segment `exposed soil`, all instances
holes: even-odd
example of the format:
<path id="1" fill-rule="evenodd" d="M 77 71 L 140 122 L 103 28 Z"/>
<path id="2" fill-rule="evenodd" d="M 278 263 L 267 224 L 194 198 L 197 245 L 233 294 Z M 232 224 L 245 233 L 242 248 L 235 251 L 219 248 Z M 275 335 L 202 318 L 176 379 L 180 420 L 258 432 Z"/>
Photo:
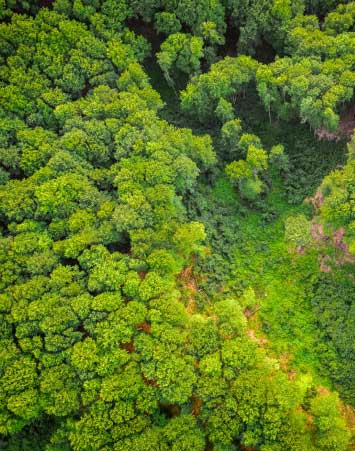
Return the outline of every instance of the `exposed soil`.
<path id="1" fill-rule="evenodd" d="M 327 396 L 331 393 L 330 392 L 327 388 L 323 386 L 319 386 L 317 390 L 317 392 L 321 395 Z"/>
<path id="2" fill-rule="evenodd" d="M 338 141 L 345 138 L 349 140 L 353 134 L 355 127 L 355 103 L 350 103 L 344 111 L 340 116 L 340 122 L 338 130 L 334 132 L 329 132 L 326 128 L 322 127 L 315 130 L 315 135 L 318 139 L 323 140 L 334 141 Z"/>
<path id="3" fill-rule="evenodd" d="M 352 136 L 355 126 L 355 103 L 354 103 L 350 105 L 349 105 L 348 109 L 345 111 L 344 115 L 341 116 L 340 128 L 340 132 L 343 136 L 350 137 Z"/>
<path id="4" fill-rule="evenodd" d="M 255 336 L 255 331 L 253 329 L 249 329 L 247 332 L 248 337 L 253 341 L 258 343 L 260 346 L 265 345 L 268 341 L 268 339 L 266 338 L 259 338 Z"/>
<path id="5" fill-rule="evenodd" d="M 311 235 L 314 241 L 320 243 L 324 243 L 324 244 L 332 242 L 333 246 L 336 250 L 340 251 L 340 255 L 335 258 L 331 258 L 330 256 L 326 255 L 320 255 L 320 270 L 323 272 L 331 272 L 331 267 L 326 263 L 333 261 L 337 265 L 342 265 L 346 263 L 355 263 L 355 256 L 350 253 L 348 244 L 344 243 L 345 229 L 342 227 L 336 230 L 331 237 L 324 234 L 323 225 L 313 222 L 311 228 Z"/>
<path id="6" fill-rule="evenodd" d="M 150 332 L 151 334 L 151 326 L 147 321 L 143 321 L 143 322 L 137 325 L 137 330 L 140 330 L 145 332 L 149 334 Z"/>
<path id="7" fill-rule="evenodd" d="M 203 403 L 202 400 L 196 397 L 192 397 L 192 405 L 193 403 L 192 411 L 192 415 L 197 416 L 199 413 Z"/>
<path id="8" fill-rule="evenodd" d="M 130 342 L 126 343 L 122 343 L 119 345 L 121 349 L 125 350 L 129 353 L 131 353 L 135 352 L 134 342 L 132 339 Z"/>
<path id="9" fill-rule="evenodd" d="M 194 313 L 196 308 L 196 302 L 194 298 L 194 294 L 198 291 L 198 285 L 193 272 L 193 266 L 191 265 L 183 270 L 178 277 L 182 281 L 183 285 L 188 291 L 188 300 L 186 308 L 186 311 L 190 314 Z"/>
<path id="10" fill-rule="evenodd" d="M 348 263 L 355 263 L 355 256 L 350 253 L 348 244 L 344 243 L 345 233 L 345 229 L 342 227 L 335 231 L 332 236 L 326 235 L 323 228 L 323 225 L 313 221 L 311 227 L 311 234 L 313 241 L 319 244 L 332 244 L 335 250 L 339 251 L 337 257 L 332 258 L 328 255 L 320 255 L 319 259 L 320 263 L 320 271 L 328 273 L 332 271 L 331 265 L 327 264 L 332 262 L 339 266 Z M 318 190 L 313 198 L 307 198 L 306 201 L 312 203 L 313 207 L 317 210 L 324 204 L 324 198 L 320 191 Z M 354 110 L 355 112 L 355 105 Z"/>

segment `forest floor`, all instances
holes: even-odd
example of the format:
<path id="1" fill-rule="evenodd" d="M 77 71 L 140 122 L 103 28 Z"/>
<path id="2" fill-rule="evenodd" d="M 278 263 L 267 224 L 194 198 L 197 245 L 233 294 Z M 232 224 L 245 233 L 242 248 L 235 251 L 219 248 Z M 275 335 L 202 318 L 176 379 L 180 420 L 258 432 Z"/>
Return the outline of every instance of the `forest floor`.
<path id="1" fill-rule="evenodd" d="M 319 271 L 319 262 L 316 250 L 310 250 L 302 255 L 290 250 L 284 240 L 284 221 L 288 216 L 301 212 L 306 213 L 308 208 L 304 205 L 291 206 L 284 201 L 280 186 L 276 185 L 270 193 L 266 201 L 278 219 L 265 223 L 263 212 L 253 211 L 249 212 L 239 223 L 240 227 L 234 250 L 234 259 L 231 263 L 230 277 L 226 289 L 235 287 L 237 282 L 242 285 L 250 287 L 254 289 L 259 307 L 256 315 L 250 317 L 249 326 L 255 336 L 261 338 L 267 336 L 265 346 L 271 354 L 278 358 L 290 375 L 300 371 L 304 373 L 311 372 L 314 378 L 318 378 L 319 371 L 319 358 L 316 345 L 318 338 L 318 333 L 314 316 L 307 295 L 307 290 Z M 219 198 L 224 197 L 221 185 L 227 186 L 228 180 L 221 179 L 213 191 L 217 203 Z M 324 384 L 328 382 L 323 379 L 318 381 Z"/>
<path id="2" fill-rule="evenodd" d="M 209 133 L 214 140 L 219 162 L 211 182 L 202 177 L 196 190 L 195 211 L 188 211 L 189 217 L 204 222 L 212 254 L 216 257 L 212 263 L 203 263 L 199 269 L 201 280 L 206 279 L 205 288 L 211 294 L 218 284 L 224 296 L 240 294 L 243 288 L 253 287 L 257 298 L 257 312 L 249 318 L 249 336 L 267 349 L 269 355 L 278 359 L 282 368 L 287 372 L 290 378 L 311 378 L 313 382 L 331 388 L 331 382 L 323 371 L 318 347 L 320 335 L 316 317 L 311 305 L 309 292 L 320 271 L 319 251 L 314 248 L 300 255 L 289 248 L 284 239 L 284 224 L 286 217 L 302 212 L 311 219 L 313 213 L 311 205 L 303 200 L 314 195 L 323 177 L 345 161 L 346 149 L 346 140 L 334 142 L 324 140 L 320 141 L 308 127 L 297 122 L 291 123 L 280 122 L 274 117 L 271 124 L 252 87 L 245 99 L 241 98 L 235 107 L 237 116 L 243 120 L 243 130 L 259 135 L 266 150 L 279 143 L 284 145 L 290 159 L 291 171 L 286 181 L 273 176 L 271 189 L 257 209 L 243 204 L 224 175 L 223 167 L 231 159 L 218 148 L 219 125 L 205 127 L 184 116 L 180 110 L 177 92 L 184 87 L 184 81 L 174 90 L 168 86 L 153 58 L 145 63 L 154 88 L 159 91 L 166 104 L 161 116 L 177 126 L 190 127 L 197 133 Z M 216 212 L 223 217 L 222 223 L 215 220 Z M 235 237 L 224 243 L 225 236 L 231 236 Z M 189 204 L 194 205 L 194 198 Z"/>

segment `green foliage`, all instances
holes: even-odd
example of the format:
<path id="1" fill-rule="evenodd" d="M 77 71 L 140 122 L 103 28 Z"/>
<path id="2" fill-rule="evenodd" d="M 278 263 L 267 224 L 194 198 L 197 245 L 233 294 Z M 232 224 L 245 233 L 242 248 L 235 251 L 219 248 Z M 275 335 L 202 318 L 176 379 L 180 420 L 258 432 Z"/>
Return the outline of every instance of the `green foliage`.
<path id="1" fill-rule="evenodd" d="M 354 142 L 352 141 L 348 146 L 348 158 L 347 162 L 343 168 L 332 172 L 323 180 L 320 189 L 324 197 L 324 201 L 320 208 L 320 219 L 331 233 L 337 229 L 344 227 L 346 235 L 346 240 L 349 245 L 350 252 L 355 253 L 355 211 L 353 199 L 354 198 L 355 162 Z"/>
<path id="2" fill-rule="evenodd" d="M 239 150 L 239 144 L 242 130 L 241 119 L 233 119 L 224 123 L 221 129 L 221 138 L 223 147 L 228 153 L 233 154 Z"/>
<path id="3" fill-rule="evenodd" d="M 168 35 L 177 33 L 181 31 L 181 24 L 174 13 L 173 13 L 166 12 L 156 13 L 155 18 L 156 24 L 156 28 L 159 33 L 163 33 Z"/>
<path id="4" fill-rule="evenodd" d="M 223 2 L 216 0 L 182 0 L 177 3 L 172 0 L 163 0 L 162 2 L 154 0 L 133 0 L 128 3 L 136 15 L 139 14 L 147 21 L 151 21 L 155 15 L 158 21 L 162 21 L 166 24 L 177 23 L 173 16 L 190 31 L 194 34 L 199 34 L 204 23 L 213 21 L 221 40 L 226 27 L 224 20 L 224 12 Z M 174 33 L 181 30 L 172 30 L 168 33 Z"/>
<path id="5" fill-rule="evenodd" d="M 308 245 L 312 241 L 311 234 L 311 222 L 302 214 L 297 215 L 288 217 L 285 222 L 285 241 L 294 245 L 302 247 Z"/>
<path id="6" fill-rule="evenodd" d="M 253 2 L 248 0 L 226 0 L 226 8 L 234 23 L 239 28 L 240 32 L 238 43 L 238 50 L 242 53 L 253 55 L 257 46 L 265 39 L 277 50 L 282 51 L 291 19 L 296 15 L 303 13 L 303 2 L 292 2 L 288 0 L 275 0 L 271 1 L 263 0 Z"/>
<path id="7" fill-rule="evenodd" d="M 319 396 L 313 399 L 311 406 L 311 411 L 315 416 L 315 420 L 314 424 L 320 449 L 329 450 L 343 450 L 347 449 L 349 434 L 343 421 L 337 417 L 337 410 L 338 398 L 336 394 L 331 394 L 333 395 Z M 330 429 L 332 429 L 331 435 L 329 433 Z"/>
<path id="8" fill-rule="evenodd" d="M 160 52 L 157 55 L 157 60 L 163 72 L 165 77 L 169 84 L 173 84 L 173 77 L 178 76 L 179 72 L 191 76 L 199 72 L 200 66 L 200 61 L 203 55 L 203 42 L 201 38 L 195 36 L 191 36 L 183 33 L 176 33 L 171 35 L 162 43 Z"/>
<path id="9" fill-rule="evenodd" d="M 212 118 L 221 99 L 222 98 L 228 101 L 242 90 L 250 81 L 254 79 L 258 63 L 247 56 L 241 56 L 237 58 L 227 57 L 217 63 L 212 65 L 210 71 L 195 78 L 189 83 L 185 91 L 181 92 L 181 106 L 183 110 L 192 115 L 196 115 L 198 120 L 202 121 Z"/>
<path id="10" fill-rule="evenodd" d="M 351 2 L 348 6 L 340 5 L 337 11 L 326 16 L 324 23 L 324 30 L 320 30 L 317 18 L 313 16 L 297 17 L 292 21 L 288 38 L 288 52 L 291 56 L 286 56 L 266 66 L 260 66 L 257 73 L 257 83 L 259 94 L 264 104 L 270 111 L 274 109 L 278 116 L 288 119 L 297 113 L 303 122 L 307 122 L 314 128 L 324 127 L 332 131 L 337 130 L 339 123 L 339 114 L 342 105 L 352 99 L 354 86 L 354 80 L 350 73 L 353 36 L 347 32 L 352 26 L 354 14 L 354 6 Z"/>
<path id="11" fill-rule="evenodd" d="M 336 283 L 329 277 L 323 285 L 315 250 L 303 256 L 290 255 L 283 240 L 283 223 L 293 242 L 306 239 L 304 208 L 290 209 L 282 194 L 299 159 L 292 158 L 294 147 L 266 132 L 267 154 L 251 125 L 252 120 L 271 131 L 273 108 L 281 109 L 280 117 L 290 117 L 298 111 L 303 121 L 337 127 L 337 106 L 351 97 L 352 83 L 350 53 L 353 16 L 351 3 L 328 15 L 320 32 L 316 18 L 295 15 L 302 12 L 302 3 L 281 0 L 249 2 L 208 0 L 159 1 L 57 0 L 53 2 L 0 2 L 0 351 L 0 421 L 1 445 L 10 450 L 83 451 L 109 450 L 124 451 L 229 451 L 251 448 L 262 451 L 347 450 L 351 439 L 336 394 L 317 392 L 311 378 L 289 378 L 276 357 L 291 348 L 305 373 L 319 364 L 319 377 L 329 377 L 351 403 L 353 399 L 352 374 L 353 287 L 347 273 Z M 353 146 L 349 146 L 349 164 L 328 176 L 321 187 L 325 199 L 319 214 L 330 229 L 342 225 L 350 238 L 352 231 Z M 183 112 L 173 121 L 180 129 L 161 118 L 169 116 L 160 96 L 152 87 L 143 65 L 151 47 L 142 34 L 153 37 L 152 48 L 156 48 L 154 32 L 147 23 L 135 34 L 132 30 L 141 19 L 152 22 L 158 32 L 167 35 L 156 58 L 167 81 L 178 86 L 188 77 L 192 77 L 181 97 Z M 219 60 L 207 73 L 197 74 L 218 57 L 218 46 L 224 45 L 225 11 L 239 34 L 238 48 L 249 53 L 268 35 L 274 47 L 293 53 L 266 66 L 245 55 Z M 256 84 L 271 121 L 243 116 L 243 101 L 257 108 L 250 91 Z M 268 348 L 258 336 L 253 317 L 259 309 L 263 328 L 277 341 Z M 188 129 L 188 115 L 211 126 L 217 117 L 222 130 Z M 309 42 L 317 37 L 323 41 L 312 50 Z M 298 181 L 297 187 L 312 190 L 306 181 Z M 317 155 L 308 172 L 319 183 L 313 172 Z M 221 175 L 224 165 L 232 183 Z M 323 294 L 329 284 L 332 301 Z M 243 202 L 232 188 L 237 183 Z M 291 131 L 305 131 L 291 123 Z M 305 145 L 304 155 L 315 150 Z"/>
<path id="12" fill-rule="evenodd" d="M 237 147 L 241 154 L 246 156 L 245 160 L 234 161 L 225 167 L 225 171 L 232 183 L 238 186 L 241 196 L 250 201 L 255 201 L 266 187 L 259 176 L 267 171 L 269 164 L 269 160 L 275 164 L 275 154 L 282 159 L 284 146 L 280 145 L 272 147 L 269 156 L 265 150 L 261 148 L 261 142 L 259 138 L 252 134 L 248 134 L 244 133 L 240 138 Z M 222 141 L 226 132 L 222 129 Z"/>
<path id="13" fill-rule="evenodd" d="M 289 171 L 289 158 L 287 154 L 285 153 L 283 145 L 279 144 L 280 145 L 276 145 L 271 148 L 269 156 L 269 160 L 270 164 L 274 166 L 278 171 L 286 173 Z"/>
<path id="14" fill-rule="evenodd" d="M 352 348 L 353 345 L 352 334 L 355 318 L 354 304 L 348 301 L 354 299 L 354 286 L 349 275 L 351 268 L 339 271 L 335 274 L 321 274 L 314 283 L 309 297 L 311 305 L 317 320 L 317 326 L 321 332 L 320 334 L 321 338 L 318 343 L 317 349 L 321 357 L 323 372 L 333 380 L 343 399 L 352 404 L 354 396 L 354 387 L 352 381 L 352 377 L 355 363 Z"/>
<path id="15" fill-rule="evenodd" d="M 111 6 L 106 1 L 95 17 L 95 26 L 90 31 L 82 22 L 71 20 L 56 12 L 42 11 L 33 19 L 14 15 L 10 24 L 2 24 L 2 35 L 12 44 L 2 48 L 4 71 L 1 114 L 4 118 L 3 146 L 10 146 L 10 153 L 2 152 L 1 162 L 6 174 L 1 190 L 1 221 L 7 231 L 1 238 L 1 338 L 6 345 L 0 373 L 1 395 L 1 434 L 20 434 L 36 422 L 41 427 L 46 418 L 55 419 L 45 449 L 92 449 L 115 442 L 122 446 L 153 423 L 162 437 L 159 402 L 183 404 L 188 402 L 195 379 L 193 360 L 184 352 L 184 308 L 178 304 L 174 278 L 183 268 L 191 253 L 199 253 L 205 236 L 202 224 L 187 222 L 181 196 L 193 189 L 196 177 L 215 162 L 210 137 L 196 137 L 187 129 L 176 129 L 157 117 L 156 112 L 162 105 L 159 95 L 152 88 L 138 60 L 144 56 L 147 46 L 127 30 L 114 36 L 104 12 L 111 13 Z M 100 3 L 67 5 L 57 1 L 55 8 L 85 22 L 100 8 Z M 192 431 L 185 445 L 203 443 L 202 431 L 198 440 Z M 39 115 L 38 100 L 44 97 L 47 119 Z M 170 434 L 166 442 L 172 444 L 180 437 Z M 43 36 L 36 46 L 36 30 L 42 30 Z M 11 103 L 5 95 L 7 91 L 16 95 Z M 34 47 L 30 59 L 25 60 L 30 45 Z M 98 29 L 100 18 L 107 34 Z M 14 77 L 15 67 L 24 68 Z"/>
<path id="16" fill-rule="evenodd" d="M 222 124 L 228 121 L 229 121 L 233 120 L 234 116 L 234 110 L 233 105 L 229 102 L 222 98 L 221 98 L 217 105 L 216 110 L 215 112 L 217 117 L 220 121 Z"/>

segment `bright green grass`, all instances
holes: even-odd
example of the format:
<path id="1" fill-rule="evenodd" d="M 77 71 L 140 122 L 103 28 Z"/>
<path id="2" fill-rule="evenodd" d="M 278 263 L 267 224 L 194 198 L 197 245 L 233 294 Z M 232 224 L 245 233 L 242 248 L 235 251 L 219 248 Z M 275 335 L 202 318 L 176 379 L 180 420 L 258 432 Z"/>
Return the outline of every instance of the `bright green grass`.
<path id="1" fill-rule="evenodd" d="M 289 249 L 284 240 L 284 221 L 288 216 L 302 212 L 307 213 L 308 206 L 304 205 L 296 206 L 290 206 L 284 199 L 281 182 L 276 182 L 273 189 L 267 199 L 267 203 L 278 216 L 276 220 L 266 225 L 264 221 L 262 212 L 251 211 L 241 220 L 236 215 L 235 220 L 239 220 L 240 226 L 240 236 L 236 237 L 235 256 L 229 282 L 232 288 L 238 281 L 245 286 L 250 286 L 255 290 L 260 308 L 256 318 L 251 318 L 250 327 L 258 328 L 260 322 L 263 329 L 256 334 L 267 336 L 269 351 L 277 357 L 283 356 L 287 357 L 289 369 L 298 372 L 312 374 L 313 379 L 328 385 L 327 381 L 318 379 L 319 356 L 316 350 L 317 346 L 318 334 L 312 309 L 307 298 L 307 291 L 319 270 L 319 264 L 316 250 L 309 251 L 304 255 L 300 255 Z M 238 203 L 237 195 L 225 178 L 220 178 L 212 190 L 216 203 L 223 198 L 224 202 Z"/>
<path id="2" fill-rule="evenodd" d="M 310 301 L 309 293 L 313 282 L 319 274 L 318 250 L 309 250 L 303 255 L 297 254 L 286 245 L 284 238 L 284 222 L 287 217 L 302 212 L 311 216 L 310 207 L 303 202 L 304 197 L 313 195 L 324 176 L 337 166 L 345 161 L 345 143 L 320 142 L 315 139 L 307 126 L 296 123 L 279 122 L 275 117 L 270 125 L 265 111 L 260 103 L 254 87 L 250 87 L 245 98 L 238 99 L 235 114 L 242 119 L 244 130 L 259 135 L 266 149 L 270 149 L 272 145 L 283 143 L 290 158 L 291 172 L 286 183 L 274 177 L 271 191 L 265 200 L 266 210 L 273 212 L 275 219 L 265 222 L 265 212 L 257 211 L 241 203 L 235 190 L 224 176 L 220 176 L 211 188 L 204 186 L 202 190 L 208 197 L 211 212 L 221 204 L 228 206 L 225 220 L 226 228 L 231 220 L 238 224 L 238 234 L 235 238 L 232 261 L 225 275 L 224 293 L 232 294 L 244 287 L 252 287 L 255 291 L 260 308 L 256 315 L 250 319 L 249 327 L 256 330 L 256 335 L 267 336 L 268 353 L 287 361 L 288 370 L 296 371 L 298 375 L 311 374 L 313 381 L 328 386 L 332 384 L 326 379 L 319 376 L 321 369 L 320 356 L 318 352 L 319 333 Z M 178 95 L 167 84 L 156 62 L 152 59 L 147 62 L 147 68 L 153 85 L 160 93 L 166 105 L 161 114 L 166 119 L 178 126 L 191 127 L 197 134 L 208 133 L 215 137 L 219 135 L 218 125 L 211 129 L 211 124 L 198 124 L 192 118 L 186 117 L 180 112 Z M 216 150 L 220 157 L 219 166 L 224 167 L 223 159 L 230 159 L 218 150 L 218 138 Z M 219 252 L 218 244 L 214 246 L 213 252 Z M 186 81 L 181 82 L 180 90 Z"/>
<path id="3" fill-rule="evenodd" d="M 241 206 L 237 194 L 223 175 L 212 188 L 212 202 L 224 202 L 235 206 L 235 220 L 239 225 L 239 236 L 235 239 L 234 259 L 230 272 L 226 290 L 241 286 L 250 286 L 255 290 L 261 310 L 250 321 L 250 327 L 257 329 L 261 327 L 259 334 L 267 336 L 269 351 L 277 357 L 283 356 L 287 359 L 290 370 L 302 373 L 311 373 L 315 381 L 329 386 L 329 381 L 319 376 L 321 367 L 318 349 L 319 335 L 309 296 L 313 283 L 319 275 L 319 251 L 310 249 L 303 256 L 290 249 L 284 239 L 284 224 L 287 217 L 301 212 L 310 217 L 314 214 L 309 204 L 302 202 L 305 198 L 313 195 L 324 176 L 338 165 L 343 163 L 345 158 L 345 143 L 323 142 L 317 141 L 307 127 L 301 124 L 280 122 L 275 120 L 270 124 L 266 113 L 258 101 L 256 93 L 251 89 L 245 99 L 240 99 L 236 109 L 236 115 L 242 118 L 245 129 L 260 136 L 266 149 L 278 143 L 283 143 L 291 161 L 291 172 L 287 180 L 283 181 L 278 177 L 273 177 L 272 188 L 265 201 L 266 211 L 271 211 L 276 219 L 265 222 L 265 213 L 244 207 L 244 216 L 240 215 Z"/>

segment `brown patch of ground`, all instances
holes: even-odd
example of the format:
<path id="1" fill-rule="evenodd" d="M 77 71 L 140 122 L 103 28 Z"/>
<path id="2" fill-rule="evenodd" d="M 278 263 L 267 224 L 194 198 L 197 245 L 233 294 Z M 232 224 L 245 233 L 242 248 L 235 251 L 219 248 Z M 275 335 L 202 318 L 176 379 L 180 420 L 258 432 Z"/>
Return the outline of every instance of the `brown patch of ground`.
<path id="1" fill-rule="evenodd" d="M 311 235 L 314 241 L 322 242 L 323 241 L 328 241 L 329 239 L 329 237 L 325 235 L 322 224 L 319 224 L 313 221 L 311 227 Z"/>
<path id="2" fill-rule="evenodd" d="M 349 447 L 349 449 L 355 450 L 355 410 L 352 406 L 346 405 L 344 405 L 341 401 L 339 407 L 342 415 L 346 423 L 348 428 L 351 432 L 353 437 Z"/>
<path id="3" fill-rule="evenodd" d="M 314 134 L 319 140 L 338 141 L 342 139 L 350 139 L 353 134 L 355 126 L 355 103 L 351 103 L 347 108 L 340 116 L 340 121 L 338 129 L 334 132 L 330 132 L 324 127 L 319 128 L 315 130 Z"/>
<path id="4" fill-rule="evenodd" d="M 198 286 L 193 270 L 193 265 L 187 267 L 179 274 L 179 278 L 183 284 L 184 288 L 188 290 L 188 297 L 187 301 L 186 310 L 189 314 L 193 314 L 196 309 L 196 302 L 194 298 L 195 293 L 198 291 Z"/>
<path id="5" fill-rule="evenodd" d="M 325 234 L 322 224 L 319 224 L 313 220 L 311 227 L 311 235 L 314 242 L 320 245 L 332 244 L 335 250 L 338 250 L 336 257 L 331 257 L 328 255 L 320 255 L 319 259 L 320 265 L 320 271 L 329 273 L 333 270 L 328 263 L 332 262 L 339 266 L 349 263 L 355 263 L 355 255 L 351 254 L 349 250 L 349 246 L 344 242 L 345 234 L 345 229 L 342 227 L 335 231 L 331 237 Z M 322 198 L 318 195 L 316 200 L 317 193 L 315 197 L 307 200 L 311 202 L 315 208 L 319 208 L 319 203 Z"/>
<path id="6" fill-rule="evenodd" d="M 247 332 L 248 337 L 253 341 L 258 343 L 258 344 L 262 346 L 269 342 L 267 338 L 260 338 L 255 336 L 255 332 L 253 329 L 249 329 Z"/>
<path id="7" fill-rule="evenodd" d="M 279 363 L 280 365 L 280 369 L 285 372 L 288 372 L 289 370 L 289 362 L 291 357 L 289 353 L 283 352 L 278 358 Z"/>
<path id="8" fill-rule="evenodd" d="M 347 137 L 351 137 L 353 133 L 355 126 L 355 103 L 352 103 L 348 108 L 343 115 L 341 115 L 340 125 L 339 127 L 341 136 Z"/>
<path id="9" fill-rule="evenodd" d="M 292 381 L 295 379 L 298 373 L 295 371 L 290 369 L 289 366 L 291 356 L 289 353 L 283 352 L 278 358 L 279 366 L 280 364 L 280 369 L 285 373 L 287 373 L 288 379 Z"/>
<path id="10" fill-rule="evenodd" d="M 319 268 L 321 272 L 328 273 L 330 273 L 332 270 L 331 266 L 327 265 L 326 262 L 328 262 L 332 259 L 327 255 L 321 255 L 319 258 L 320 266 Z"/>
<path id="11" fill-rule="evenodd" d="M 185 268 L 179 275 L 180 280 L 183 282 L 185 288 L 187 288 L 192 291 L 195 292 L 198 290 L 197 283 L 194 276 L 193 269 L 192 265 L 190 266 Z"/>
<path id="12" fill-rule="evenodd" d="M 195 300 L 191 298 L 188 302 L 186 308 L 187 313 L 189 314 L 193 314 L 196 310 L 196 302 Z"/>
<path id="13" fill-rule="evenodd" d="M 323 386 L 319 386 L 317 389 L 318 394 L 323 395 L 325 396 L 330 395 L 330 391 L 325 387 Z"/>
<path id="14" fill-rule="evenodd" d="M 247 447 L 241 444 L 240 446 L 240 450 L 245 451 L 253 451 L 256 449 L 252 447 Z"/>
<path id="15" fill-rule="evenodd" d="M 342 406 L 342 411 L 346 420 L 347 424 L 353 429 L 355 428 L 355 409 L 352 407 L 348 405 L 344 406 Z"/>
<path id="16" fill-rule="evenodd" d="M 133 353 L 135 350 L 134 343 L 132 339 L 130 342 L 126 343 L 122 343 L 119 345 L 121 349 L 123 349 L 130 353 Z"/>
<path id="17" fill-rule="evenodd" d="M 295 371 L 290 371 L 288 374 L 288 376 L 289 380 L 293 381 L 297 375 L 297 372 Z"/>
<path id="18" fill-rule="evenodd" d="M 149 379 L 143 374 L 142 373 L 142 378 L 144 383 L 147 385 L 149 385 L 155 387 L 159 387 L 158 383 L 155 380 Z"/>
<path id="19" fill-rule="evenodd" d="M 143 322 L 137 325 L 137 330 L 140 330 L 145 332 L 149 334 L 151 331 L 151 326 L 147 321 L 143 321 Z"/>
<path id="20" fill-rule="evenodd" d="M 306 421 L 307 427 L 308 429 L 312 429 L 313 427 L 313 422 L 314 420 L 312 415 L 308 414 L 306 414 Z"/>
<path id="21" fill-rule="evenodd" d="M 203 403 L 201 399 L 198 398 L 193 396 L 192 399 L 192 415 L 197 416 L 199 413 Z"/>
<path id="22" fill-rule="evenodd" d="M 306 251 L 306 248 L 304 246 L 298 245 L 296 248 L 296 252 L 300 255 L 304 255 Z"/>
<path id="23" fill-rule="evenodd" d="M 246 318 L 247 319 L 248 319 L 254 316 L 261 308 L 261 306 L 257 305 L 259 306 L 257 306 L 253 308 L 248 308 L 248 307 L 244 309 L 243 313 Z"/>

